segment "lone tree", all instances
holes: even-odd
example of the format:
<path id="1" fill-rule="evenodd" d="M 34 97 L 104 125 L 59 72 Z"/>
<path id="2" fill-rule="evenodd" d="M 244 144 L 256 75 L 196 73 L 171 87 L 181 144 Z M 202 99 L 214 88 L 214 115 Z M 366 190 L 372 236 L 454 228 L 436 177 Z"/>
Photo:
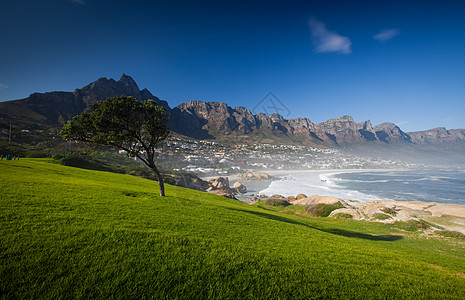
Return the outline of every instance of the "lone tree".
<path id="1" fill-rule="evenodd" d="M 167 127 L 168 116 L 163 107 L 159 106 L 154 100 L 138 101 L 134 97 L 122 95 L 123 96 L 108 98 L 103 101 L 90 105 L 91 112 L 86 112 L 76 116 L 65 125 L 60 133 L 65 139 L 88 142 L 95 144 L 111 146 L 115 146 L 127 152 L 129 156 L 136 157 L 146 164 L 154 172 L 159 183 L 160 196 L 165 196 L 163 179 L 155 164 L 155 151 L 157 144 L 165 139 L 170 133 Z"/>

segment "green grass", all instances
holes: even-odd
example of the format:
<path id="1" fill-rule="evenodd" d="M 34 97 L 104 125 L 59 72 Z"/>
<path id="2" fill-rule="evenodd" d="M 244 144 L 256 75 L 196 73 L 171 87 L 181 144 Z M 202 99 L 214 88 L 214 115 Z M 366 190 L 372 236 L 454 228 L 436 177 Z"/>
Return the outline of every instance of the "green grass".
<path id="1" fill-rule="evenodd" d="M 432 227 L 439 228 L 443 228 L 439 226 L 436 226 L 422 219 L 418 219 L 420 220 L 410 220 L 405 222 L 403 221 L 397 221 L 392 224 L 393 227 L 396 228 L 407 231 L 416 231 L 422 229 L 428 229 Z"/>
<path id="2" fill-rule="evenodd" d="M 5 299 L 39 298 L 44 299 L 83 298 L 118 299 L 169 298 L 192 299 L 303 299 L 314 298 L 355 299 L 392 298 L 465 299 L 465 250 L 462 239 L 426 239 L 414 233 L 404 236 L 388 224 L 328 218 L 304 218 L 275 211 L 289 208 L 250 206 L 237 201 L 197 191 L 170 186 L 166 187 L 167 197 L 159 198 L 156 183 L 138 177 L 62 166 L 45 159 L 22 159 L 18 161 L 0 161 L 0 233 L 0 296 Z"/>
<path id="3" fill-rule="evenodd" d="M 337 219 L 352 219 L 353 217 L 353 215 L 345 213 L 336 213 L 333 217 Z"/>
<path id="4" fill-rule="evenodd" d="M 289 202 L 283 199 L 271 198 L 264 200 L 264 204 L 272 206 L 281 206 L 285 207 L 291 205 Z"/>
<path id="5" fill-rule="evenodd" d="M 387 207 L 383 207 L 382 209 L 381 207 L 381 211 L 382 211 L 387 214 L 394 216 L 398 215 L 397 214 L 397 212 L 396 211 L 392 209 Z"/>
<path id="6" fill-rule="evenodd" d="M 339 202 L 338 202 L 334 204 L 326 204 L 306 205 L 305 207 L 307 212 L 308 212 L 318 217 L 328 217 L 331 213 L 333 211 L 337 209 L 345 207 Z"/>
<path id="7" fill-rule="evenodd" d="M 386 214 L 381 213 L 377 213 L 373 215 L 372 219 L 377 220 L 384 220 L 391 219 L 391 216 L 390 216 Z"/>
<path id="8" fill-rule="evenodd" d="M 447 237 L 457 238 L 461 239 L 465 239 L 465 235 L 462 233 L 455 231 L 442 230 L 434 232 L 442 236 Z"/>

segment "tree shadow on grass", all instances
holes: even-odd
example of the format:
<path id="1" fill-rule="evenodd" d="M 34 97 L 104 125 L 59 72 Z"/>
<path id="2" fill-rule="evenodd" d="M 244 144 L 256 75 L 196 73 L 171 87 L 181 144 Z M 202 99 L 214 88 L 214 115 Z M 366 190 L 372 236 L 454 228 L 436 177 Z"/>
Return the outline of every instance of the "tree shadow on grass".
<path id="1" fill-rule="evenodd" d="M 231 208 L 227 209 L 248 213 L 265 218 L 286 223 L 303 226 L 320 231 L 332 234 L 353 238 L 357 238 L 376 241 L 394 241 L 399 240 L 403 238 L 402 236 L 394 235 L 376 235 L 366 234 L 358 232 L 335 228 L 331 229 L 323 229 L 319 228 L 284 217 L 266 213 L 246 210 Z"/>

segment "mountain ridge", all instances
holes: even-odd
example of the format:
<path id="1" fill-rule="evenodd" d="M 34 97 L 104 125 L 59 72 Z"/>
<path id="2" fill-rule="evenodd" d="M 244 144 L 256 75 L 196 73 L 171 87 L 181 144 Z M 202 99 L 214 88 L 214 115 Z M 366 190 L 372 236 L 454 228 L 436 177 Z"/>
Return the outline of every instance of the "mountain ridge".
<path id="1" fill-rule="evenodd" d="M 369 120 L 357 123 L 348 115 L 330 119 L 316 124 L 306 117 L 287 119 L 276 113 L 267 114 L 262 113 L 254 114 L 248 109 L 242 106 L 232 108 L 227 103 L 211 101 L 187 101 L 173 108 L 169 106 L 167 102 L 158 98 L 145 88 L 141 90 L 133 78 L 123 73 L 119 80 L 109 79 L 102 77 L 79 89 L 69 92 L 58 91 L 43 93 L 34 93 L 23 99 L 0 102 L 0 117 L 13 118 L 34 124 L 34 122 L 49 126 L 60 126 L 76 115 L 88 110 L 91 104 L 108 97 L 115 97 L 124 94 L 142 101 L 152 99 L 165 108 L 171 115 L 170 129 L 175 132 L 193 138 L 227 140 L 225 141 L 261 140 L 286 142 L 318 146 L 335 147 L 357 143 L 377 143 L 394 144 L 398 143 L 419 144 L 433 144 L 465 142 L 465 129 L 446 129 L 442 127 L 421 131 L 406 133 L 393 123 L 386 122 L 373 126 Z"/>

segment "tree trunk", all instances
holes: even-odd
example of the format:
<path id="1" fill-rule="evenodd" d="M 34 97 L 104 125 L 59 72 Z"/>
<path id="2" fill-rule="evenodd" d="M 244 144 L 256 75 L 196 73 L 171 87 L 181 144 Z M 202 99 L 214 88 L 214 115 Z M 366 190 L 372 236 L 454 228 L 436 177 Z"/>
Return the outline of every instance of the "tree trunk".
<path id="1" fill-rule="evenodd" d="M 159 186 L 160 196 L 165 196 L 164 185 L 163 177 L 161 175 L 155 165 L 154 166 L 153 164 L 152 169 L 155 173 L 158 181 L 159 182 Z"/>

